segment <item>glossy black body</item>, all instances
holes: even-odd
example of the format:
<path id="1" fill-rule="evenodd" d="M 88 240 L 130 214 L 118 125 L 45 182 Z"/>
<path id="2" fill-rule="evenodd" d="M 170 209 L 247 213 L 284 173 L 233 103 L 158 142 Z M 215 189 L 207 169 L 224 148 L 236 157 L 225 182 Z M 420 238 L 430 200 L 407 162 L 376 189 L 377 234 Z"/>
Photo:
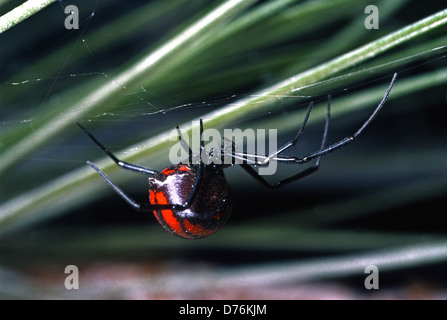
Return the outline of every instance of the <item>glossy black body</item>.
<path id="1" fill-rule="evenodd" d="M 198 187 L 196 196 L 188 208 L 181 210 L 172 209 L 158 210 L 154 210 L 154 214 L 160 223 L 165 229 L 174 234 L 187 239 L 197 239 L 205 237 L 219 230 L 227 221 L 230 215 L 232 207 L 232 197 L 230 188 L 224 176 L 223 170 L 217 166 L 205 166 L 201 183 Z M 188 198 L 192 191 L 196 178 L 198 167 L 197 165 L 175 165 L 165 169 L 158 174 L 149 178 L 150 202 L 154 205 L 166 204 L 181 205 L 187 202 Z"/>

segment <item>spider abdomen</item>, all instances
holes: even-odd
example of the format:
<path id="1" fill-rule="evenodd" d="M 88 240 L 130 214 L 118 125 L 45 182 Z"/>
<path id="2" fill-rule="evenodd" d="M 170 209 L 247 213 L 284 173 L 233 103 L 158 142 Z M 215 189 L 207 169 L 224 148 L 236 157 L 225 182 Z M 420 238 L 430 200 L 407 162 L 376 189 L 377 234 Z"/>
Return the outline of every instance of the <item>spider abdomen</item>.
<path id="1" fill-rule="evenodd" d="M 158 209 L 153 211 L 156 218 L 165 229 L 174 234 L 183 238 L 190 239 L 199 239 L 210 235 L 218 231 L 227 221 L 231 212 L 232 204 L 232 199 L 230 188 L 223 175 L 222 170 L 207 170 L 204 174 L 195 198 L 189 207 L 183 210 L 163 209 Z M 176 165 L 165 169 L 155 176 L 149 178 L 150 190 L 150 203 L 154 205 L 162 205 L 166 204 L 177 205 L 182 205 L 186 203 L 195 181 L 196 177 L 195 168 L 189 165 Z"/>

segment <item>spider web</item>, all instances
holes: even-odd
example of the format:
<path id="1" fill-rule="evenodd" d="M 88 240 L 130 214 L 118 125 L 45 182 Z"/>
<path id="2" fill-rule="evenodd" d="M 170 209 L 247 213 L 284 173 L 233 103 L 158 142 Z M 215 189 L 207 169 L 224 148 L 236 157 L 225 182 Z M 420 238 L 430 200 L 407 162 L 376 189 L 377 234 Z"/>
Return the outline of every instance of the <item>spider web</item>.
<path id="1" fill-rule="evenodd" d="M 0 40 L 0 161 L 10 156 L 19 163 L 0 178 L 0 205 L 12 198 L 17 198 L 85 165 L 85 160 L 92 160 L 104 156 L 75 125 L 76 121 L 83 122 L 110 150 L 121 150 L 147 138 L 249 96 L 265 83 L 271 74 L 262 73 L 254 84 L 226 88 L 195 80 L 180 86 L 168 85 L 151 87 L 143 84 L 131 89 L 114 81 L 121 93 L 118 99 L 79 118 L 73 115 L 84 107 L 68 108 L 85 92 L 114 80 L 121 67 L 129 64 L 144 50 L 155 47 L 165 36 L 166 25 L 175 25 L 200 11 L 193 1 L 184 1 L 185 6 L 168 21 L 157 20 L 159 24 L 144 28 L 144 33 L 130 33 L 122 40 L 99 45 L 101 38 L 91 37 L 99 29 L 105 39 L 119 31 L 106 28 L 111 21 L 137 7 L 143 7 L 147 1 L 135 0 L 127 7 L 122 0 L 61 2 L 13 29 Z M 230 243 L 226 250 L 215 250 L 227 264 L 242 258 L 244 263 L 260 252 L 270 259 L 286 260 L 297 255 L 333 253 L 335 258 L 348 247 L 359 252 L 357 241 L 349 232 L 339 243 L 331 244 L 334 231 L 359 231 L 374 238 L 366 247 L 376 250 L 389 234 L 410 231 L 409 239 L 424 242 L 424 252 L 430 252 L 429 241 L 445 234 L 442 211 L 427 210 L 428 201 L 418 205 L 417 214 L 409 216 L 414 199 L 393 202 L 395 197 L 422 199 L 433 187 L 428 179 L 414 192 L 412 186 L 427 177 L 438 176 L 438 182 L 447 171 L 445 144 L 446 95 L 445 82 L 434 91 L 420 91 L 384 109 L 384 121 L 376 122 L 356 147 L 357 152 L 347 148 L 329 161 L 324 160 L 316 180 L 308 180 L 274 195 L 255 188 L 251 179 L 247 188 L 238 176 L 230 185 L 242 199 L 235 208 L 234 218 L 245 219 L 245 224 L 252 228 L 252 220 L 265 218 L 265 229 L 253 229 L 235 239 L 250 239 L 250 232 L 261 234 L 251 255 L 245 254 L 251 243 L 241 243 L 236 246 L 231 232 L 221 243 Z M 305 90 L 277 96 L 278 104 L 267 112 L 245 115 L 230 127 L 249 126 L 256 121 L 268 125 L 273 118 L 284 119 L 297 110 L 307 108 L 309 100 L 325 104 L 328 94 L 341 99 L 376 85 L 385 87 L 389 80 L 382 71 L 395 64 L 399 76 L 394 93 L 398 95 L 407 76 L 445 68 L 445 46 L 430 49 L 423 48 L 386 62 L 360 66 L 327 81 L 320 81 Z M 75 226 L 72 238 L 65 239 L 61 232 L 39 241 L 39 235 L 28 231 L 9 243 L 1 240 L 2 268 L 10 256 L 17 259 L 36 275 L 34 260 L 53 243 L 59 247 L 81 239 L 81 251 L 93 238 Z M 24 158 L 4 153 L 2 149 L 11 142 L 38 131 L 40 125 L 48 116 L 56 120 L 65 116 L 73 111 L 71 126 Z M 125 257 L 129 247 L 137 253 L 160 252 L 161 258 L 173 255 L 180 272 L 171 265 L 167 269 L 176 271 L 174 281 L 191 277 L 190 271 L 204 271 L 202 263 L 198 266 L 185 263 L 186 259 L 177 255 L 187 247 L 182 245 L 172 253 L 171 243 L 164 248 L 157 237 L 151 238 L 145 231 L 138 240 L 148 241 L 148 248 L 140 243 L 119 245 Z M 352 133 L 366 116 L 366 111 L 355 118 L 334 119 L 330 126 L 330 137 L 336 140 Z M 387 212 L 376 220 L 364 222 L 357 216 L 349 223 L 352 212 L 368 212 L 382 206 L 374 195 L 382 192 L 382 200 L 391 202 Z M 297 152 L 314 151 L 321 138 L 322 128 L 309 126 Z M 69 4 L 78 5 L 81 14 L 79 30 L 66 31 L 64 27 L 64 8 Z M 93 275 L 110 286 L 110 279 L 122 279 L 122 267 L 103 274 L 104 264 L 99 264 L 100 272 Z M 147 198 L 147 183 L 144 177 L 126 187 L 126 191 Z M 101 237 L 100 229 L 113 218 L 113 213 L 104 209 L 94 228 L 94 237 Z M 339 206 L 338 198 L 345 190 L 357 195 L 366 190 L 371 191 L 372 198 L 353 196 Z M 62 271 L 48 270 L 45 260 L 40 269 L 54 277 L 57 288 L 61 287 Z M 164 272 L 155 283 L 151 272 L 149 284 L 157 290 L 167 279 Z M 116 245 L 115 232 L 113 241 L 100 242 L 96 251 L 107 250 Z M 136 263 L 132 260 L 129 273 L 131 282 L 135 283 Z M 445 191 L 436 190 L 433 195 L 440 195 L 439 204 L 445 208 Z M 199 249 L 198 258 L 209 261 L 209 251 Z M 14 286 L 21 284 L 8 274 L 1 276 Z M 200 292 L 208 292 L 200 286 L 202 282 L 208 289 L 209 274 L 205 272 L 204 281 L 199 283 Z M 138 287 L 149 278 L 144 267 Z M 65 263 L 66 252 L 62 250 L 54 254 Z M 334 207 L 326 207 L 330 196 L 337 199 Z M 258 58 L 254 52 L 246 58 L 256 64 Z M 290 281 L 283 297 L 290 298 Z M 291 247 L 293 237 L 303 246 Z M 87 257 L 87 264 L 96 262 L 94 255 Z M 98 213 L 92 208 L 85 215 L 92 216 Z M 266 289 L 265 297 L 278 296 Z M 116 195 L 107 188 L 107 195 L 115 199 Z M 234 288 L 230 289 L 227 297 L 234 298 Z M 283 139 L 291 139 L 290 131 L 286 131 Z M 38 29 L 44 19 L 48 28 Z M 119 173 L 114 172 L 114 181 L 120 181 Z M 395 190 L 389 197 L 382 190 Z M 304 297 L 315 288 L 305 288 Z M 301 267 L 310 268 L 305 262 L 301 261 Z M 298 233 L 288 234 L 296 226 Z M 395 208 L 407 204 L 400 212 Z M 253 273 L 267 271 L 262 267 Z M 309 226 L 322 227 L 313 231 Z M 48 278 L 36 283 L 48 283 Z M 127 240 L 125 234 L 117 238 Z"/>
<path id="2" fill-rule="evenodd" d="M 73 104 L 76 89 L 85 93 L 85 87 L 98 87 L 111 80 L 121 91 L 120 99 L 98 109 L 79 119 L 73 119 L 73 126 L 64 131 L 59 138 L 48 142 L 41 148 L 24 159 L 17 159 L 21 164 L 1 188 L 2 198 L 7 199 L 25 186 L 23 180 L 16 177 L 29 177 L 26 188 L 37 187 L 42 176 L 57 176 L 85 163 L 85 157 L 78 155 L 86 152 L 85 139 L 79 132 L 75 133 L 75 122 L 80 121 L 98 129 L 94 130 L 111 149 L 119 150 L 132 143 L 140 141 L 161 131 L 171 129 L 189 119 L 193 119 L 252 94 L 261 83 L 248 84 L 240 88 L 220 89 L 200 82 L 193 88 L 186 86 L 185 91 L 171 91 L 158 87 L 138 86 L 132 90 L 113 80 L 122 65 L 129 64 L 140 51 L 156 43 L 166 35 L 162 32 L 164 25 L 152 25 L 145 35 L 137 34 L 117 43 L 111 42 L 102 46 L 97 45 L 98 39 L 91 36 L 98 29 L 105 37 L 118 31 L 107 29 L 108 23 L 118 16 L 110 9 L 120 1 L 71 1 L 80 8 L 80 30 L 67 30 L 62 26 L 65 18 L 64 8 L 69 4 L 60 0 L 57 5 L 51 6 L 44 14 L 52 25 L 47 31 L 48 35 L 41 35 L 34 40 L 29 31 L 29 25 L 17 26 L 15 32 L 27 37 L 25 41 L 18 42 L 17 46 L 24 48 L 21 55 L 14 55 L 16 51 L 2 46 L 1 56 L 10 63 L 4 65 L 0 85 L 1 106 L 0 127 L 0 148 L 25 132 L 32 133 L 46 117 L 66 117 L 69 112 L 76 113 L 83 105 L 68 110 L 65 106 Z M 301 108 L 305 109 L 310 101 L 325 101 L 327 94 L 345 95 L 376 83 L 383 83 L 385 78 L 377 77 L 372 81 L 351 82 L 358 74 L 377 73 L 386 65 L 377 65 L 351 71 L 330 80 L 318 82 L 305 90 L 275 97 L 279 100 L 276 110 L 249 116 L 247 120 L 263 118 Z M 445 46 L 409 55 L 406 59 L 423 62 L 409 67 L 413 69 L 432 64 L 436 61 L 444 59 Z M 176 19 L 181 20 L 197 11 L 193 4 L 186 4 L 181 17 L 177 12 Z M 318 145 L 319 132 L 310 145 Z M 38 173 L 34 171 L 35 163 L 43 169 Z M 388 64 L 398 64 L 401 58 L 397 58 Z M 142 6 L 144 2 L 140 1 L 134 6 Z M 57 51 L 63 51 L 62 55 L 57 55 Z M 258 58 L 250 56 L 251 61 Z M 131 10 L 130 6 L 122 10 Z"/>

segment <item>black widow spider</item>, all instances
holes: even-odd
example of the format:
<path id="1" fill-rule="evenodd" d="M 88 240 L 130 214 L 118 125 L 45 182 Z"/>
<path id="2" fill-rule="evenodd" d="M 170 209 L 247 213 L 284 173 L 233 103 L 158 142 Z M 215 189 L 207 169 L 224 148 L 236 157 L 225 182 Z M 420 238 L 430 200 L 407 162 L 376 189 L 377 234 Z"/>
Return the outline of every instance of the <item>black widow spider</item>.
<path id="1" fill-rule="evenodd" d="M 220 229 L 228 219 L 232 208 L 232 197 L 228 183 L 225 179 L 223 171 L 230 164 L 206 164 L 200 159 L 197 164 L 192 164 L 193 153 L 182 137 L 179 127 L 177 126 L 178 135 L 181 145 L 189 153 L 189 163 L 173 165 L 159 172 L 155 170 L 125 162 L 120 160 L 106 148 L 90 133 L 78 122 L 79 127 L 121 168 L 149 175 L 149 202 L 140 203 L 134 200 L 111 181 L 109 177 L 91 162 L 87 162 L 112 188 L 116 193 L 135 209 L 139 211 L 152 211 L 159 222 L 165 229 L 173 234 L 186 239 L 198 239 L 211 235 Z M 284 152 L 294 146 L 302 134 L 312 108 L 311 102 L 302 124 L 295 137 L 270 155 L 266 156 L 236 153 L 234 147 L 229 155 L 234 159 L 242 159 L 241 167 L 256 180 L 268 188 L 274 189 L 302 178 L 318 170 L 321 157 L 346 145 L 358 137 L 371 122 L 384 104 L 394 84 L 397 75 L 395 73 L 383 98 L 370 116 L 354 134 L 339 141 L 329 146 L 325 146 L 330 116 L 330 99 L 328 99 L 327 115 L 321 145 L 319 150 L 301 158 L 295 157 L 279 156 Z M 290 177 L 271 184 L 264 179 L 251 165 L 260 166 L 266 166 L 271 160 L 289 164 L 302 164 L 315 159 L 315 164 L 300 172 Z M 204 141 L 202 140 L 203 126 L 202 120 L 200 120 L 200 150 L 202 155 L 204 150 Z M 222 150 L 228 153 L 223 146 Z"/>

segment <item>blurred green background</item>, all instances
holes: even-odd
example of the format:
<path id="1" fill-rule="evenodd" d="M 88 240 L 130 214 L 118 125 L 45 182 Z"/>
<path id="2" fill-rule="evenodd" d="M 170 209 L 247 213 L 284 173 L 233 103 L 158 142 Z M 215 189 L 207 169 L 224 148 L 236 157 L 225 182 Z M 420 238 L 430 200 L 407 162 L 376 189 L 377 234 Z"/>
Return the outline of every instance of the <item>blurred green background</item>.
<path id="1" fill-rule="evenodd" d="M 0 285 L 0 298 L 127 299 L 365 299 L 447 298 L 446 260 L 447 126 L 446 10 L 441 1 L 327 1 L 139 1 L 58 1 L 0 35 Z M 147 200 L 147 177 L 120 170 L 75 126 L 78 121 L 84 124 L 98 139 L 124 159 L 159 170 L 169 165 L 169 134 L 178 124 L 186 130 L 203 116 L 206 127 L 278 129 L 279 145 L 291 139 L 300 125 L 310 100 L 316 104 L 302 139 L 289 155 L 302 156 L 319 148 L 328 93 L 332 98 L 332 115 L 328 140 L 333 143 L 355 132 L 383 97 L 394 72 L 400 74 L 387 102 L 377 118 L 353 144 L 323 158 L 319 172 L 278 190 L 267 190 L 236 166 L 225 171 L 234 195 L 234 210 L 227 225 L 213 236 L 192 242 L 171 236 L 161 228 L 151 214 L 136 214 L 84 162 L 91 159 L 135 199 Z M 364 268 L 371 263 L 379 266 L 380 290 L 366 290 Z M 78 265 L 80 272 L 80 290 L 65 290 L 66 265 Z M 66 30 L 64 8 L 69 4 L 79 7 L 80 30 Z M 371 3 L 379 9 L 379 29 L 366 30 L 364 9 Z M 289 165 L 280 167 L 276 175 L 267 179 L 276 181 L 306 167 Z M 21 1 L 0 1 L 0 15 L 19 5 Z M 373 46 L 357 57 L 354 50 L 369 43 Z M 187 34 L 200 22 L 207 23 L 203 29 Z M 439 14 L 427 21 L 428 31 L 417 21 Z M 206 21 L 202 19 L 210 12 L 219 13 Z M 408 33 L 398 31 L 415 27 Z"/>

